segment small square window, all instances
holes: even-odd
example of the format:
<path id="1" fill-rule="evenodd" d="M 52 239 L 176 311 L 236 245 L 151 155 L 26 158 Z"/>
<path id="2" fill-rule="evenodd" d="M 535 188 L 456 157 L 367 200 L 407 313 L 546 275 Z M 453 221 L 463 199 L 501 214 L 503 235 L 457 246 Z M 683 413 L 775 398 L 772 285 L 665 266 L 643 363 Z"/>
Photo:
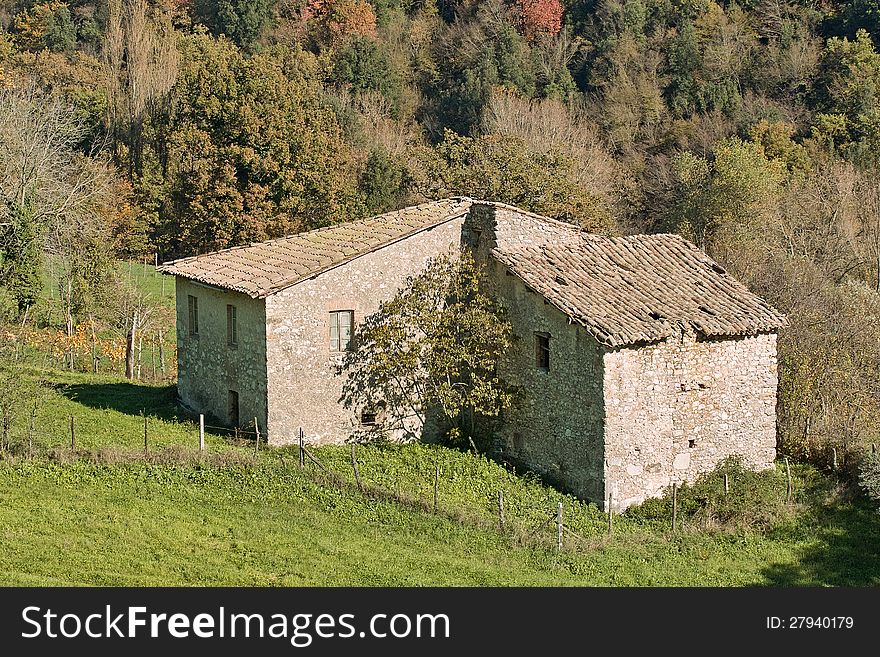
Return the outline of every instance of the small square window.
<path id="1" fill-rule="evenodd" d="M 332 311 L 330 314 L 330 352 L 342 352 L 348 350 L 351 345 L 353 330 L 354 312 L 350 311 Z"/>
<path id="2" fill-rule="evenodd" d="M 535 333 L 535 347 L 536 367 L 549 372 L 550 366 L 550 335 L 547 333 Z"/>
<path id="3" fill-rule="evenodd" d="M 370 409 L 366 409 L 361 412 L 360 424 L 364 426 L 372 426 L 376 425 L 377 421 L 377 414 L 375 410 Z"/>
<path id="4" fill-rule="evenodd" d="M 237 306 L 229 304 L 227 306 L 227 344 L 230 346 L 235 346 L 238 344 L 237 335 Z"/>
<path id="5" fill-rule="evenodd" d="M 688 442 L 688 447 L 691 448 L 695 448 L 696 444 L 696 440 L 692 439 L 691 438 Z"/>

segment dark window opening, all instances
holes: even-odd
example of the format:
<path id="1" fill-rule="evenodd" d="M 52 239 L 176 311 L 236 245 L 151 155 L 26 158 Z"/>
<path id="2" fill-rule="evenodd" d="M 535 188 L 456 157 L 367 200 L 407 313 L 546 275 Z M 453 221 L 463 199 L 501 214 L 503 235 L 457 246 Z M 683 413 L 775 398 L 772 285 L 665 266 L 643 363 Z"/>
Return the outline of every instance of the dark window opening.
<path id="1" fill-rule="evenodd" d="M 373 410 L 364 410 L 361 414 L 360 421 L 361 425 L 368 426 L 374 426 L 377 422 L 377 413 Z"/>
<path id="2" fill-rule="evenodd" d="M 536 367 L 549 372 L 550 364 L 550 335 L 546 333 L 535 333 L 536 340 L 535 344 L 536 356 Z"/>
<path id="3" fill-rule="evenodd" d="M 232 426 L 239 426 L 240 423 L 239 418 L 239 396 L 237 391 L 229 390 L 228 393 L 228 423 Z"/>
<path id="4" fill-rule="evenodd" d="M 348 350 L 351 345 L 354 315 L 353 311 L 332 311 L 330 314 L 330 352 L 340 352 Z"/>
<path id="5" fill-rule="evenodd" d="M 237 310 L 236 306 L 229 304 L 227 307 L 227 341 L 228 345 L 233 346 L 237 345 L 238 342 L 237 337 Z"/>
<path id="6" fill-rule="evenodd" d="M 199 331 L 198 320 L 198 298 L 192 295 L 188 295 L 188 335 L 193 336 L 198 335 Z"/>
<path id="7" fill-rule="evenodd" d="M 696 440 L 692 439 L 691 438 L 688 442 L 688 447 L 691 448 L 695 448 L 696 442 Z"/>

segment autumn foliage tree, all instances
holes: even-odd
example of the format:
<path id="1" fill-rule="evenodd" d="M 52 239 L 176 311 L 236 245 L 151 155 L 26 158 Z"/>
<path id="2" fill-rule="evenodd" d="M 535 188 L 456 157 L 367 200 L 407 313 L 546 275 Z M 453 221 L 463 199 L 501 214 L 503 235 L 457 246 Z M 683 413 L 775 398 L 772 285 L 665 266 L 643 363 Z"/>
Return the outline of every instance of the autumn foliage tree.
<path id="1" fill-rule="evenodd" d="M 331 45 L 339 45 L 349 37 L 357 35 L 375 37 L 377 33 L 376 15 L 371 4 L 365 0 L 309 0 L 305 10 L 305 17 L 313 23 L 315 36 L 322 44 Z"/>
<path id="2" fill-rule="evenodd" d="M 514 4 L 514 11 L 519 20 L 523 35 L 532 42 L 542 36 L 553 36 L 560 32 L 564 8 L 560 0 L 516 0 Z"/>
<path id="3" fill-rule="evenodd" d="M 338 222 L 361 214 L 350 147 L 344 141 L 337 117 L 324 103 L 315 80 L 315 59 L 306 52 L 280 50 L 247 57 L 229 41 L 198 32 L 185 42 L 182 69 L 172 93 L 171 105 L 159 147 L 167 153 L 165 183 L 151 191 L 158 208 L 157 240 L 165 254 L 201 252 L 284 235 Z"/>

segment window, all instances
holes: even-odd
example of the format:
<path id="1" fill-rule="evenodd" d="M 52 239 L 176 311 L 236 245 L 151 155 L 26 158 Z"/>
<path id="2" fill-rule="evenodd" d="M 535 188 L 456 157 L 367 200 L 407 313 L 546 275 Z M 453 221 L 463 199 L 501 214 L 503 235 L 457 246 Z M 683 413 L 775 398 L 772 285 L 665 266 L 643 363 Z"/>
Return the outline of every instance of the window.
<path id="1" fill-rule="evenodd" d="M 229 304 L 227 306 L 227 343 L 231 346 L 236 346 L 238 342 L 237 337 L 237 306 Z"/>
<path id="2" fill-rule="evenodd" d="M 353 330 L 353 323 L 354 315 L 353 311 L 334 311 L 330 313 L 330 348 L 331 352 L 340 352 L 348 350 L 350 346 Z"/>
<path id="3" fill-rule="evenodd" d="M 228 390 L 228 423 L 232 426 L 239 426 L 239 396 L 236 390 Z"/>
<path id="4" fill-rule="evenodd" d="M 198 298 L 192 295 L 188 295 L 188 334 L 191 336 L 197 336 L 199 332 L 198 319 Z"/>
<path id="5" fill-rule="evenodd" d="M 547 333 L 535 333 L 536 341 L 535 340 L 536 355 L 536 367 L 549 372 L 550 366 L 550 335 Z"/>
<path id="6" fill-rule="evenodd" d="M 381 424 L 385 421 L 386 413 L 386 405 L 384 401 L 380 401 L 374 406 L 368 406 L 361 410 L 360 417 L 360 424 L 363 426 L 373 426 Z"/>

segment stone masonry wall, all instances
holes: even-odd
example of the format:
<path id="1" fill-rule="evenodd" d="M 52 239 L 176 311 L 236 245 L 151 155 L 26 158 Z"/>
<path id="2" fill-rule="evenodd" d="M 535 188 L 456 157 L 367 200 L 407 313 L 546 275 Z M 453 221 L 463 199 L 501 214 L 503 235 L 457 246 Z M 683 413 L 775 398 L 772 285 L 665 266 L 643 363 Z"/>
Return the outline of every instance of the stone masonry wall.
<path id="1" fill-rule="evenodd" d="M 422 272 L 429 259 L 459 247 L 462 219 L 454 219 L 367 254 L 272 295 L 266 299 L 266 334 L 268 361 L 268 402 L 270 410 L 268 433 L 270 443 L 280 445 L 297 441 L 298 428 L 302 426 L 307 441 L 315 444 L 344 442 L 359 425 L 359 417 L 339 404 L 344 380 L 334 373 L 343 355 L 331 353 L 329 337 L 330 311 L 353 310 L 355 327 L 367 316 L 377 310 L 381 301 L 391 298 L 410 276 Z"/>
<path id="2" fill-rule="evenodd" d="M 772 468 L 776 452 L 776 397 L 777 381 L 776 336 L 771 334 L 723 339 L 697 340 L 693 334 L 685 334 L 662 343 L 608 351 L 604 357 L 605 432 L 605 473 L 608 491 L 613 494 L 613 507 L 620 509 L 660 494 L 673 483 L 690 482 L 728 456 L 741 455 L 747 465 L 755 469 Z"/>
<path id="3" fill-rule="evenodd" d="M 603 430 L 602 353 L 598 343 L 581 328 L 570 323 L 568 317 L 546 302 L 542 296 L 527 288 L 521 279 L 508 273 L 505 266 L 492 258 L 489 252 L 500 242 L 508 245 L 535 241 L 535 224 L 508 209 L 485 205 L 474 205 L 464 225 L 461 240 L 473 249 L 476 260 L 486 266 L 491 292 L 504 308 L 512 327 L 513 344 L 499 367 L 499 377 L 520 390 L 515 408 L 506 411 L 495 429 L 507 455 L 582 497 L 598 501 L 603 500 Z M 550 366 L 546 371 L 536 367 L 536 333 L 549 334 Z"/>
<path id="4" fill-rule="evenodd" d="M 228 390 L 235 390 L 239 396 L 239 421 L 241 425 L 253 424 L 253 418 L 257 417 L 262 431 L 266 425 L 266 372 L 265 307 L 263 302 L 233 291 L 221 290 L 177 276 L 176 282 L 177 339 L 178 347 L 178 391 L 182 402 L 193 411 L 207 414 L 212 422 L 231 424 L 228 414 Z M 199 332 L 198 336 L 190 336 L 188 329 L 188 294 L 198 298 Z M 227 303 L 237 307 L 237 346 L 227 345 Z"/>
<path id="5" fill-rule="evenodd" d="M 543 297 L 528 289 L 518 277 L 506 274 L 506 267 L 493 260 L 488 267 L 495 293 L 505 309 L 512 328 L 513 344 L 498 369 L 500 377 L 521 391 L 515 407 L 505 412 L 498 430 L 509 455 L 583 498 L 599 501 L 603 498 L 603 461 L 602 354 L 597 342 L 580 327 L 569 323 L 567 316 L 544 302 Z M 539 369 L 536 358 L 536 332 L 549 334 L 550 365 L 548 370 Z"/>

